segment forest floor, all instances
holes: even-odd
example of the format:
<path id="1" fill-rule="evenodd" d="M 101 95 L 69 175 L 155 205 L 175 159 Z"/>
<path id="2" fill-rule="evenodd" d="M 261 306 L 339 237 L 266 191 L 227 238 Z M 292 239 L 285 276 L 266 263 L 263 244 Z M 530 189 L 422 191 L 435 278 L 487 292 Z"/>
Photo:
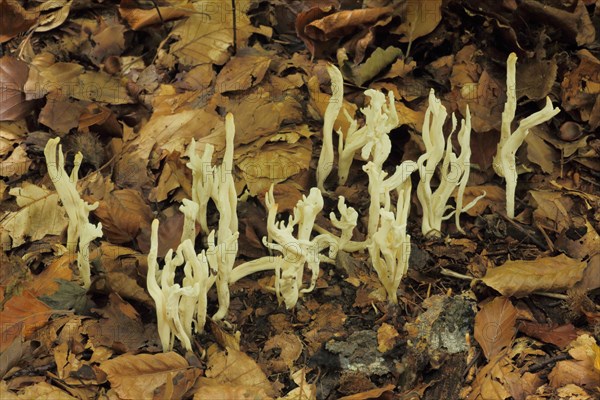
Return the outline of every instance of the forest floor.
<path id="1" fill-rule="evenodd" d="M 600 37 L 600 2 L 593 0 L 260 1 L 123 0 L 119 2 L 84 0 L 0 1 L 0 242 L 0 397 L 4 399 L 426 399 L 519 400 L 600 398 Z M 273 183 L 280 220 L 287 220 L 298 201 L 316 185 L 315 172 L 322 145 L 323 118 L 333 91 L 326 65 L 337 65 L 344 77 L 344 110 L 362 125 L 367 88 L 393 93 L 399 124 L 389 135 L 393 149 L 383 168 L 390 173 L 404 160 L 416 161 L 425 151 L 422 131 L 430 88 L 459 122 L 469 106 L 471 118 L 471 170 L 464 205 L 485 191 L 486 196 L 460 217 L 463 234 L 452 217 L 443 223 L 440 236 L 422 235 L 423 207 L 413 190 L 407 230 L 411 237 L 409 268 L 398 289 L 398 304 L 389 303 L 367 251 L 339 252 L 334 263 L 321 263 L 314 291 L 302 295 L 292 310 L 278 303 L 273 272 L 257 273 L 230 285 L 231 303 L 223 321 L 209 319 L 202 333 L 193 334 L 189 351 L 177 340 L 172 351 L 162 353 L 154 301 L 146 288 L 152 219 L 160 219 L 158 259 L 179 245 L 185 218 L 179 209 L 183 199 L 192 199 L 192 172 L 187 166 L 190 140 L 195 138 L 199 155 L 210 143 L 215 149 L 215 163 L 224 158 L 226 113 L 233 113 L 236 127 L 233 176 L 238 196 L 239 235 L 236 264 L 270 255 L 262 239 L 268 235 L 265 194 Z M 60 136 L 68 172 L 78 151 L 83 155 L 76 188 L 86 202 L 99 206 L 89 214 L 91 223 L 102 223 L 102 237 L 90 243 L 91 286 L 83 288 L 76 253 L 66 250 L 68 217 L 49 173 L 43 151 L 49 139 Z M 546 96 L 562 111 L 551 120 L 532 129 L 517 153 L 518 177 L 515 218 L 507 217 L 505 182 L 492 168 L 506 100 L 506 63 L 511 51 L 518 55 L 516 84 L 518 105 L 514 124 L 544 107 Z M 315 222 L 335 233 L 329 217 L 341 195 L 360 215 L 352 241 L 366 240 L 369 203 L 368 178 L 358 153 L 346 184 L 336 185 L 337 163 L 327 181 L 323 211 Z M 208 229 L 216 229 L 221 217 L 212 201 L 208 211 Z M 208 294 L 208 316 L 219 308 L 214 288 Z M 349 121 L 340 113 L 333 127 L 347 133 Z M 198 232 L 196 250 L 206 248 L 208 232 Z M 413 189 L 420 184 L 417 171 L 411 175 Z M 461 147 L 453 134 L 454 151 Z M 308 268 L 302 282 L 311 281 Z"/>

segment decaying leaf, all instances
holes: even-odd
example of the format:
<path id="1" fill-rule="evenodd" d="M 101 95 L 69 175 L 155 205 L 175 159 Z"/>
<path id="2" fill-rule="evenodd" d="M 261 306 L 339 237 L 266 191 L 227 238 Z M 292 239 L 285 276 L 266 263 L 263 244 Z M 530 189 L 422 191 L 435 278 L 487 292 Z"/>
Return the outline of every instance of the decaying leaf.
<path id="1" fill-rule="evenodd" d="M 493 288 L 505 296 L 523 297 L 538 291 L 557 291 L 569 289 L 582 278 L 587 263 L 561 255 L 554 257 L 544 257 L 531 261 L 520 260 L 508 261 L 500 267 L 488 269 L 486 275 L 481 279 L 485 284 Z"/>
<path id="2" fill-rule="evenodd" d="M 20 340 L 26 340 L 30 337 L 32 333 L 46 324 L 48 319 L 55 311 L 39 300 L 29 291 L 24 291 L 22 295 L 14 296 L 9 299 L 5 304 L 0 314 L 0 353 L 4 351 L 15 339 Z"/>
<path id="3" fill-rule="evenodd" d="M 94 212 L 95 216 L 99 219 L 102 225 L 104 235 L 113 243 L 118 244 L 127 243 L 133 241 L 140 231 L 141 227 L 146 225 L 150 225 L 153 215 L 151 209 L 144 201 L 139 192 L 131 189 L 115 190 L 106 196 L 100 203 L 98 208 Z"/>
<path id="4" fill-rule="evenodd" d="M 64 210 L 59 204 L 59 198 L 57 194 L 41 187 L 25 182 L 22 186 L 11 189 L 9 193 L 17 198 L 17 203 L 21 208 L 19 211 L 7 213 L 4 218 L 0 223 L 1 232 L 2 236 L 7 235 L 12 239 L 12 248 L 17 247 L 25 243 L 26 238 L 36 241 L 47 235 L 60 235 L 62 231 L 66 228 L 68 222 Z M 2 242 L 6 243 L 4 237 Z"/>
<path id="5" fill-rule="evenodd" d="M 21 4 L 15 1 L 5 0 L 0 0 L 0 16 L 1 20 L 0 35 L 0 43 L 4 43 L 22 33 L 26 32 L 35 22 L 38 15 L 34 11 L 23 8 Z"/>
<path id="6" fill-rule="evenodd" d="M 511 344 L 516 332 L 515 326 L 517 314 L 517 311 L 508 298 L 504 297 L 497 297 L 492 301 L 483 306 L 477 314 L 475 318 L 475 327 L 474 336 L 482 348 L 486 358 L 490 360 Z"/>
<path id="7" fill-rule="evenodd" d="M 191 367 L 183 357 L 174 352 L 155 354 L 141 354 L 135 355 L 125 354 L 104 362 L 100 364 L 100 368 L 107 373 L 111 387 L 121 399 L 141 400 L 166 399 L 180 399 L 192 387 L 200 373 L 198 368 Z M 164 397 L 167 388 L 172 390 Z"/>
<path id="8" fill-rule="evenodd" d="M 436 0 L 432 1 L 409 1 L 403 10 L 402 17 L 402 23 L 394 32 L 394 33 L 403 35 L 402 42 L 411 42 L 432 32 L 440 22 L 442 18 L 441 8 L 442 4 L 442 0 Z"/>
<path id="9" fill-rule="evenodd" d="M 553 387 L 558 388 L 571 383 L 584 387 L 591 388 L 597 388 L 600 384 L 600 349 L 594 338 L 589 335 L 585 334 L 580 336 L 570 344 L 568 352 L 573 359 L 558 362 L 549 375 L 550 383 Z"/>
<path id="10" fill-rule="evenodd" d="M 269 396 L 273 395 L 274 391 L 264 372 L 260 368 L 252 358 L 240 351 L 229 348 L 224 351 L 214 351 L 209 355 L 208 366 L 206 373 L 206 378 L 211 378 L 214 383 L 221 384 L 226 384 L 233 388 L 244 389 L 248 391 L 258 393 L 264 393 Z"/>
<path id="11" fill-rule="evenodd" d="M 9 56 L 5 56 L 0 59 L 0 74 L 2 77 L 2 83 L 0 86 L 0 121 L 12 121 L 17 120 L 23 117 L 31 110 L 32 105 L 26 101 L 26 97 L 24 91 L 24 86 L 26 82 L 29 68 L 26 63 Z M 4 6 L 5 1 L 1 1 L 0 6 Z M 4 20 L 4 14 L 1 19 Z"/>

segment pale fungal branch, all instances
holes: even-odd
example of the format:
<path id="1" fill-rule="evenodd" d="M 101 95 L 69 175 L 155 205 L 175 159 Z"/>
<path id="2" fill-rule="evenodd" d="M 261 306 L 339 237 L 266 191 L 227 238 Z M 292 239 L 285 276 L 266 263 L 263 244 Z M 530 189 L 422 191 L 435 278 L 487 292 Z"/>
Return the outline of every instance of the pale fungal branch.
<path id="1" fill-rule="evenodd" d="M 363 160 L 371 159 L 376 165 L 382 165 L 388 157 L 391 151 L 391 142 L 388 134 L 399 125 L 399 118 L 395 107 L 394 94 L 390 91 L 387 97 L 380 91 L 369 89 L 364 94 L 370 98 L 369 105 L 361 110 L 365 118 L 365 125 L 358 129 L 358 123 L 345 112 L 346 117 L 350 122 L 350 127 L 344 138 L 343 132 L 339 132 L 339 141 L 338 184 L 342 186 L 346 182 L 355 153 L 360 149 Z"/>
<path id="2" fill-rule="evenodd" d="M 71 253 L 77 252 L 77 264 L 84 288 L 89 288 L 91 284 L 91 272 L 89 256 L 89 245 L 94 239 L 102 237 L 102 224 L 93 225 L 89 221 L 89 213 L 97 208 L 100 203 L 89 204 L 82 199 L 77 190 L 76 185 L 78 178 L 78 172 L 82 159 L 81 152 L 75 156 L 75 165 L 69 178 L 64 168 L 64 157 L 59 137 L 48 140 L 44 150 L 45 159 L 49 174 L 69 218 L 67 233 L 67 250 Z"/>
<path id="3" fill-rule="evenodd" d="M 207 307 L 207 295 L 208 291 L 215 281 L 215 277 L 210 272 L 209 264 L 205 252 L 196 254 L 191 240 L 187 239 L 181 243 L 175 253 L 170 249 L 165 256 L 162 271 L 158 265 L 157 257 L 158 249 L 158 233 L 159 223 L 157 219 L 152 222 L 151 241 L 151 247 L 148 256 L 147 288 L 156 305 L 158 332 L 164 352 L 172 350 L 175 337 L 180 340 L 186 350 L 191 350 L 191 339 L 193 332 L 202 332 L 206 321 Z M 183 265 L 184 277 L 181 285 L 175 282 L 176 270 Z"/>
<path id="4" fill-rule="evenodd" d="M 514 218 L 514 203 L 518 174 L 516 164 L 516 153 L 528 134 L 530 129 L 536 126 L 548 121 L 561 111 L 558 107 L 554 108 L 549 97 L 546 98 L 546 106 L 541 110 L 520 121 L 519 125 L 513 133 L 511 126 L 515 116 L 517 102 L 516 93 L 516 65 L 517 57 L 515 53 L 511 53 L 507 60 L 507 65 L 506 92 L 507 98 L 502 116 L 501 137 L 497 147 L 497 151 L 493 161 L 493 167 L 498 176 L 505 177 L 506 183 L 506 210 L 508 218 Z"/>
<path id="5" fill-rule="evenodd" d="M 317 186 L 322 192 L 325 192 L 324 183 L 331 171 L 334 159 L 332 134 L 334 125 L 343 103 L 343 78 L 340 70 L 331 64 L 327 64 L 327 68 L 331 81 L 331 86 L 332 94 L 325 112 L 323 126 L 323 142 L 316 172 Z"/>
<path id="6" fill-rule="evenodd" d="M 411 182 L 407 178 L 398 188 L 398 198 L 395 215 L 388 209 L 382 208 L 379 213 L 379 225 L 376 232 L 372 235 L 372 239 L 367 247 L 374 268 L 387 293 L 388 301 L 394 304 L 398 304 L 397 292 L 401 279 L 406 273 L 408 268 L 410 255 L 410 235 L 406 234 L 407 221 L 410 207 Z"/>
<path id="7" fill-rule="evenodd" d="M 458 133 L 458 139 L 461 146 L 461 151 L 458 157 L 452 150 L 451 138 L 457 127 L 457 120 L 453 114 L 451 132 L 447 140 L 444 139 L 443 126 L 447 116 L 446 109 L 436 97 L 432 88 L 429 97 L 429 103 L 425 115 L 422 131 L 422 135 L 426 150 L 424 154 L 420 156 L 417 162 L 420 176 L 420 180 L 417 189 L 417 196 L 423 208 L 422 231 L 423 235 L 441 235 L 441 227 L 442 221 L 448 219 L 456 213 L 457 229 L 462 232 L 458 219 L 461 212 L 466 211 L 472 207 L 482 196 L 477 197 L 474 201 L 463 207 L 463 197 L 470 170 L 470 135 L 471 131 L 470 112 L 468 106 L 465 113 L 466 117 L 461 122 L 461 126 Z M 431 187 L 432 179 L 440 162 L 442 162 L 439 175 L 440 181 L 439 185 L 434 192 Z M 445 213 L 453 208 L 446 203 L 457 189 L 455 210 Z"/>

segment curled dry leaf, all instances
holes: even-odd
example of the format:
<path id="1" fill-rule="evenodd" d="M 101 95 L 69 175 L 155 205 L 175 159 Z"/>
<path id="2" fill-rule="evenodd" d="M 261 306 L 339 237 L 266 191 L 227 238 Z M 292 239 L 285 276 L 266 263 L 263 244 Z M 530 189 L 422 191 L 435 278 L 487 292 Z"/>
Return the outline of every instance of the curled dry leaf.
<path id="1" fill-rule="evenodd" d="M 523 297 L 537 291 L 557 291 L 569 289 L 582 278 L 587 263 L 561 255 L 554 257 L 545 257 L 530 261 L 519 260 L 513 261 L 508 261 L 500 267 L 488 269 L 486 275 L 481 279 L 485 284 L 493 288 L 505 296 Z"/>
<path id="2" fill-rule="evenodd" d="M 504 297 L 498 297 L 489 303 L 485 304 L 477 314 L 475 318 L 475 326 L 474 337 L 481 346 L 485 356 L 489 360 L 501 352 L 506 347 L 510 345 L 516 333 L 515 326 L 517 315 L 517 311 L 508 298 Z"/>

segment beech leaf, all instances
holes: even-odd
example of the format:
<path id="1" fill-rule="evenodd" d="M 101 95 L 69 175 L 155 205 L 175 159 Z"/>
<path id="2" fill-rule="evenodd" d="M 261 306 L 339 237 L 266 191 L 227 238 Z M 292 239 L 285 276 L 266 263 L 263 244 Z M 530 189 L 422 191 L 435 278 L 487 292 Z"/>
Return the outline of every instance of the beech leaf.
<path id="1" fill-rule="evenodd" d="M 111 387 L 121 399 L 174 399 L 183 398 L 183 394 L 192 387 L 200 373 L 199 369 L 190 367 L 186 359 L 174 352 L 167 353 L 130 355 L 126 354 L 101 363 L 100 368 L 107 373 Z M 165 386 L 170 386 L 172 392 L 170 396 L 160 396 L 161 387 L 164 391 Z"/>
<path id="2" fill-rule="evenodd" d="M 561 255 L 554 257 L 545 257 L 530 261 L 521 260 L 509 261 L 499 267 L 488 270 L 482 281 L 505 296 L 523 297 L 537 291 L 557 291 L 569 289 L 582 278 L 587 263 Z"/>
<path id="3" fill-rule="evenodd" d="M 498 297 L 491 302 L 484 305 L 475 317 L 475 326 L 474 337 L 481 346 L 485 356 L 489 360 L 498 354 L 504 348 L 510 345 L 516 332 L 515 327 L 517 311 L 508 298 L 504 297 Z"/>

